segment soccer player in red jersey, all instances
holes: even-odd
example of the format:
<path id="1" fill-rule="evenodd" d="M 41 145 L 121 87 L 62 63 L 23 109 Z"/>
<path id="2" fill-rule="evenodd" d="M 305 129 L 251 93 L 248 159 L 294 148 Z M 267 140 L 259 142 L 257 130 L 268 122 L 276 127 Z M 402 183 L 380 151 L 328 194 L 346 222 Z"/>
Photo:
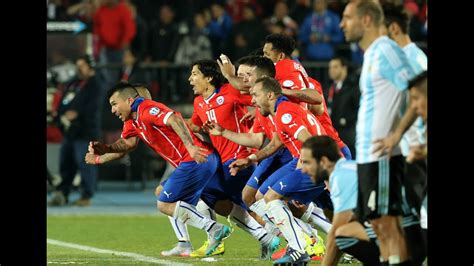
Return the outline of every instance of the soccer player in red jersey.
<path id="1" fill-rule="evenodd" d="M 242 200 L 242 190 L 256 166 L 250 167 L 234 176 L 230 176 L 229 165 L 237 159 L 245 158 L 251 154 L 245 147 L 220 136 L 210 135 L 211 142 L 220 155 L 222 164 L 221 179 L 214 178 L 208 183 L 201 196 L 202 200 L 211 208 L 221 215 L 230 217 L 237 225 L 256 239 L 260 241 L 262 248 L 262 258 L 269 259 L 271 255 L 279 245 L 279 238 L 267 233 L 265 229 L 247 212 L 246 207 Z M 223 127 L 233 131 L 247 133 L 248 129 L 245 124 L 241 124 L 240 120 L 246 112 L 246 106 L 251 104 L 250 99 L 245 97 L 228 83 L 222 83 L 226 80 L 219 70 L 218 64 L 211 60 L 200 60 L 192 64 L 189 80 L 194 92 L 197 96 L 194 101 L 194 111 L 191 120 L 195 128 L 202 128 L 206 122 L 218 123 Z M 231 200 L 230 204 L 226 204 L 227 200 Z"/>
<path id="2" fill-rule="evenodd" d="M 259 190 L 264 193 L 266 209 L 257 213 L 261 216 L 267 215 L 271 218 L 290 244 L 285 256 L 273 263 L 295 263 L 308 262 L 310 258 L 305 250 L 306 244 L 302 231 L 294 230 L 297 225 L 292 213 L 282 200 L 290 198 L 306 204 L 323 193 L 324 185 L 317 186 L 313 183 L 308 175 L 302 173 L 298 166 L 299 152 L 304 141 L 312 135 L 326 135 L 324 129 L 310 112 L 299 105 L 291 102 L 282 95 L 280 85 L 274 78 L 264 77 L 257 80 L 251 90 L 252 102 L 256 105 L 263 116 L 273 115 L 275 123 L 275 128 L 279 138 L 292 154 L 294 159 L 270 176 L 262 185 Z M 231 165 L 233 171 L 237 171 L 274 153 L 271 148 L 264 148 L 253 156 L 242 160 L 238 160 Z"/>
<path id="3" fill-rule="evenodd" d="M 213 148 L 201 141 L 190 132 L 180 113 L 174 111 L 161 103 L 139 97 L 137 90 L 131 85 L 127 83 L 119 83 L 108 92 L 107 96 L 112 107 L 111 111 L 124 122 L 132 120 L 132 127 L 127 126 L 120 139 L 112 144 L 105 144 L 98 142 L 90 143 L 95 154 L 100 154 L 119 152 L 127 152 L 136 147 L 138 138 L 142 140 L 157 153 L 177 168 L 166 181 L 157 201 L 157 207 L 161 212 L 182 222 L 207 231 L 211 236 L 206 255 L 213 253 L 223 239 L 230 235 L 230 228 L 214 221 L 204 216 L 197 211 L 195 206 L 204 188 L 208 182 L 217 172 L 219 165 L 219 158 Z"/>
<path id="4" fill-rule="evenodd" d="M 302 103 L 303 107 L 307 105 L 305 103 L 317 105 L 321 103 L 323 96 L 314 90 L 308 89 L 310 86 L 307 73 L 302 65 L 291 58 L 291 54 L 295 48 L 295 42 L 293 38 L 282 34 L 271 34 L 266 36 L 263 51 L 264 56 L 272 60 L 275 64 L 276 73 L 275 78 L 282 86 L 282 94 L 288 97 L 292 102 Z"/>

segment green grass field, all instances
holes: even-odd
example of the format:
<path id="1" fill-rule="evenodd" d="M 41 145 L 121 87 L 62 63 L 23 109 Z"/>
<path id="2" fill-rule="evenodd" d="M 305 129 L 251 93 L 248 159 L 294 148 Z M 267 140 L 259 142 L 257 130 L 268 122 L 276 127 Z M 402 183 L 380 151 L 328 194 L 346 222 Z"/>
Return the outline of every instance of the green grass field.
<path id="1" fill-rule="evenodd" d="M 97 265 L 148 265 L 182 263 L 197 265 L 271 265 L 271 261 L 259 261 L 260 249 L 259 243 L 236 226 L 234 232 L 225 242 L 225 254 L 213 257 L 218 261 L 210 262 L 197 258 L 162 257 L 159 252 L 172 248 L 177 241 L 166 216 L 133 216 L 119 215 L 97 216 L 92 215 L 78 216 L 53 216 L 49 215 L 47 221 L 47 238 L 59 241 L 101 249 L 132 253 L 154 258 L 163 263 L 156 263 L 141 261 L 133 258 L 109 254 L 104 254 L 47 243 L 47 255 L 48 265 L 80 264 Z M 194 248 L 199 248 L 206 237 L 204 232 L 188 226 Z M 224 219 L 220 218 L 220 222 L 227 223 Z M 319 265 L 317 261 L 310 264 Z"/>

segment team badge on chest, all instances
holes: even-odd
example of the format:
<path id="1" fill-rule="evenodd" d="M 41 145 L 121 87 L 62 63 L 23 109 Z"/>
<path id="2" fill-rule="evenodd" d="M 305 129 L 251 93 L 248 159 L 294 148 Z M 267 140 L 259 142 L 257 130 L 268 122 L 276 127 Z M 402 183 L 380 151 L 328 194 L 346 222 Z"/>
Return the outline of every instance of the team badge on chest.
<path id="1" fill-rule="evenodd" d="M 224 96 L 220 96 L 218 97 L 217 97 L 216 101 L 218 105 L 222 105 L 224 102 Z"/>

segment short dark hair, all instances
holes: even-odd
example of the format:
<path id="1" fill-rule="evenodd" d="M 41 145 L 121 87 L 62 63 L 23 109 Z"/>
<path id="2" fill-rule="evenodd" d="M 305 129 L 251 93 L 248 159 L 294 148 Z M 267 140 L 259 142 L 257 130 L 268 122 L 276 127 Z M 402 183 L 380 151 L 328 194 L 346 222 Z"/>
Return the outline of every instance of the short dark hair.
<path id="1" fill-rule="evenodd" d="M 377 2 L 379 1 L 369 0 L 359 0 L 356 4 L 356 12 L 359 17 L 361 17 L 367 15 L 371 17 L 374 24 L 374 25 L 379 26 L 383 23 L 384 19 L 384 14 L 381 5 Z"/>
<path id="2" fill-rule="evenodd" d="M 275 79 L 272 77 L 265 76 L 260 78 L 259 78 L 255 81 L 255 85 L 259 83 L 262 83 L 262 89 L 267 92 L 273 92 L 277 95 L 281 95 L 282 93 L 281 87 L 279 82 Z"/>
<path id="3" fill-rule="evenodd" d="M 132 85 L 137 91 L 140 96 L 145 98 L 146 99 L 150 99 L 151 101 L 152 97 L 150 91 L 147 85 L 140 83 L 133 83 Z"/>
<path id="4" fill-rule="evenodd" d="M 77 62 L 79 60 L 84 60 L 88 66 L 92 69 L 95 69 L 96 65 L 94 58 L 90 55 L 86 54 L 82 55 L 78 57 L 77 57 L 75 61 Z"/>
<path id="5" fill-rule="evenodd" d="M 119 82 L 110 89 L 107 93 L 107 99 L 110 99 L 114 93 L 118 92 L 122 98 L 137 98 L 139 95 L 138 91 L 134 85 L 127 82 L 123 81 Z"/>
<path id="6" fill-rule="evenodd" d="M 295 41 L 292 37 L 282 34 L 269 34 L 271 35 L 267 35 L 265 39 L 265 43 L 271 43 L 272 45 L 273 50 L 277 50 L 278 52 L 282 52 L 287 56 L 291 56 L 291 55 L 295 48 Z"/>
<path id="7" fill-rule="evenodd" d="M 249 55 L 262 56 L 264 55 L 263 51 L 263 47 L 260 47 L 252 51 Z"/>
<path id="8" fill-rule="evenodd" d="M 202 73 L 203 73 L 204 77 L 211 77 L 212 79 L 210 83 L 216 88 L 218 88 L 222 86 L 226 81 L 225 77 L 224 77 L 220 71 L 220 70 L 219 66 L 215 60 L 201 59 L 203 60 L 198 60 L 192 63 L 191 65 L 191 69 L 196 65 Z"/>
<path id="9" fill-rule="evenodd" d="M 256 70 L 259 77 L 265 76 L 274 77 L 275 77 L 276 73 L 275 67 L 273 61 L 270 59 L 263 56 L 247 56 L 240 59 L 239 60 L 239 64 L 242 64 L 247 65 L 251 67 L 256 67 Z"/>
<path id="10" fill-rule="evenodd" d="M 422 90 L 425 90 L 425 92 L 427 88 L 427 84 L 428 72 L 425 70 L 410 80 L 409 79 L 408 88 L 409 90 L 413 88 L 414 87 L 416 87 Z"/>
<path id="11" fill-rule="evenodd" d="M 387 4 L 385 5 L 384 6 L 384 14 L 385 18 L 384 23 L 387 28 L 393 23 L 396 23 L 404 34 L 407 34 L 409 30 L 409 25 L 408 21 L 409 21 L 407 14 L 403 12 L 402 7 L 393 5 L 394 4 Z"/>
<path id="12" fill-rule="evenodd" d="M 327 136 L 312 136 L 303 143 L 302 148 L 305 148 L 311 150 L 312 155 L 318 163 L 324 155 L 331 161 L 335 162 L 341 158 L 340 149 L 335 141 L 331 137 Z"/>
<path id="13" fill-rule="evenodd" d="M 345 57 L 338 55 L 339 56 L 335 56 L 330 60 L 336 60 L 340 61 L 341 65 L 348 68 L 349 67 L 348 65 L 348 61 Z"/>

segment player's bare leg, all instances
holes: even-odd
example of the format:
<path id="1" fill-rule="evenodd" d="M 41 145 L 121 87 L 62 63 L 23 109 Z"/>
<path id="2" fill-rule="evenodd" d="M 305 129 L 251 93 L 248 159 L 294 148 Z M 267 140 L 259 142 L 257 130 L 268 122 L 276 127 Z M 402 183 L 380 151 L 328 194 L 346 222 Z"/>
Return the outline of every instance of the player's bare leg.
<path id="1" fill-rule="evenodd" d="M 370 221 L 380 243 L 380 252 L 385 261 L 389 260 L 389 263 L 394 264 L 400 263 L 405 261 L 408 259 L 408 255 L 407 251 L 406 244 L 400 224 L 400 216 L 390 216 L 386 215 L 379 218 L 370 220 Z"/>

